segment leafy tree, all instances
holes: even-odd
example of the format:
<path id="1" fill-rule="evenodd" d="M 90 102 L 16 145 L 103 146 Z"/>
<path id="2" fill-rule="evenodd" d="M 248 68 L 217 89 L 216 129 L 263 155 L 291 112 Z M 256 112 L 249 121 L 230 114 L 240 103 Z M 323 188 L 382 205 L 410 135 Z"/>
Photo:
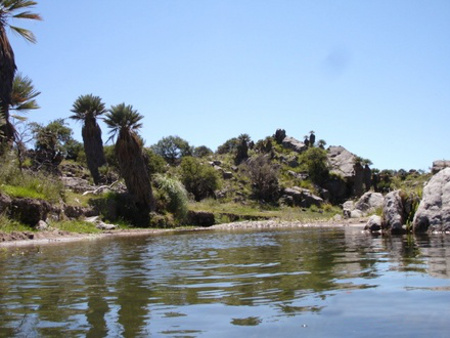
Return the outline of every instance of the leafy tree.
<path id="1" fill-rule="evenodd" d="M 35 141 L 36 159 L 39 163 L 57 165 L 62 161 L 66 154 L 65 144 L 72 139 L 72 130 L 66 126 L 63 119 L 57 119 L 45 126 L 35 122 L 30 124 L 32 133 L 33 133 Z"/>
<path id="2" fill-rule="evenodd" d="M 180 159 L 185 156 L 192 156 L 193 149 L 187 141 L 178 136 L 169 136 L 162 138 L 156 145 L 152 146 L 152 150 L 157 154 L 163 157 L 170 165 L 174 165 L 178 164 Z"/>
<path id="3" fill-rule="evenodd" d="M 209 165 L 204 165 L 197 159 L 193 157 L 184 157 L 181 162 L 180 169 L 181 181 L 189 192 L 193 194 L 197 202 L 209 196 L 214 196 L 214 191 L 220 187 L 220 179 L 215 169 Z"/>
<path id="4" fill-rule="evenodd" d="M 87 164 L 93 178 L 95 184 L 100 184 L 100 177 L 99 168 L 106 163 L 103 149 L 102 134 L 101 130 L 97 122 L 97 117 L 106 113 L 105 106 L 100 97 L 89 94 L 79 96 L 74 103 L 71 110 L 74 114 L 69 117 L 72 119 L 78 121 L 82 121 L 83 125 L 82 130 L 82 134 Z"/>
<path id="5" fill-rule="evenodd" d="M 209 148 L 203 145 L 204 146 L 195 147 L 193 151 L 193 156 L 199 158 L 205 157 L 213 154 L 213 151 Z"/>
<path id="6" fill-rule="evenodd" d="M 249 176 L 251 180 L 253 192 L 254 197 L 258 199 L 267 202 L 274 202 L 278 200 L 280 190 L 279 186 L 278 177 L 279 174 L 278 169 L 275 165 L 273 165 L 267 157 L 263 155 L 259 155 L 259 156 L 255 158 L 250 159 L 248 165 L 248 169 Z"/>
<path id="7" fill-rule="evenodd" d="M 223 144 L 218 147 L 217 152 L 219 154 L 224 154 L 233 153 L 237 148 L 239 143 L 239 139 L 235 137 L 228 140 Z"/>
<path id="8" fill-rule="evenodd" d="M 312 130 L 310 131 L 309 140 L 309 144 L 312 148 L 314 146 L 316 137 L 315 134 L 316 133 Z"/>
<path id="9" fill-rule="evenodd" d="M 11 25 L 9 22 L 12 19 L 18 19 L 41 20 L 41 16 L 28 10 L 35 6 L 38 2 L 26 0 L 1 0 L 0 3 L 0 112 L 3 122 L 0 126 L 2 133 L 2 142 L 11 144 L 14 139 L 14 129 L 10 119 L 9 110 L 12 103 L 12 96 L 13 84 L 16 70 L 15 57 L 6 32 L 7 27 L 32 43 L 36 42 L 34 34 L 30 31 L 26 29 Z"/>
<path id="10" fill-rule="evenodd" d="M 143 149 L 143 145 L 141 140 L 138 136 L 137 132 L 142 126 L 141 120 L 143 119 L 143 115 L 139 114 L 131 105 L 126 105 L 123 103 L 111 107 L 107 113 L 104 121 L 110 129 L 111 139 L 114 139 L 117 135 L 117 140 L 115 146 L 115 151 L 121 174 L 124 179 L 128 190 L 139 213 L 139 218 L 134 220 L 144 225 L 149 223 L 148 212 L 154 209 L 154 202 L 150 180 L 147 169 Z"/>
<path id="11" fill-rule="evenodd" d="M 314 147 L 309 147 L 305 152 L 300 155 L 300 161 L 304 166 L 312 182 L 316 184 L 321 185 L 327 180 L 329 173 L 328 160 L 326 151 L 320 148 Z"/>

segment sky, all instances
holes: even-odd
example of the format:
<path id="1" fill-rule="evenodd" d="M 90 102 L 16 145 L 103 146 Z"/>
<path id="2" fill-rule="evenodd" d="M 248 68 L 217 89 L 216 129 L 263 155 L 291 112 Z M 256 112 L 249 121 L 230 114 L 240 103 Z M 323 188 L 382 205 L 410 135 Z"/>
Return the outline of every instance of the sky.
<path id="1" fill-rule="evenodd" d="M 428 171 L 434 160 L 450 159 L 450 1 L 382 0 L 373 1 L 277 0 L 135 0 L 131 2 L 112 0 L 86 0 L 68 1 L 40 0 L 34 10 L 44 18 L 42 22 L 11 22 L 35 32 L 37 43 L 32 44 L 8 31 L 19 71 L 30 78 L 41 93 L 37 100 L 42 109 L 28 113 L 29 120 L 45 124 L 57 118 L 67 118 L 74 102 L 80 95 L 92 94 L 100 96 L 108 107 L 124 102 L 130 104 L 144 116 L 141 134 L 147 145 L 156 144 L 163 136 L 178 135 L 194 146 L 205 145 L 214 150 L 228 139 L 247 132 L 254 141 L 273 135 L 277 128 L 285 129 L 288 135 L 300 140 L 312 130 L 329 145 L 342 145 L 350 151 L 373 162 L 373 169 L 420 169 Z M 81 124 L 66 119 L 76 139 L 81 141 Z M 101 123 L 104 142 L 108 138 L 106 126 Z"/>

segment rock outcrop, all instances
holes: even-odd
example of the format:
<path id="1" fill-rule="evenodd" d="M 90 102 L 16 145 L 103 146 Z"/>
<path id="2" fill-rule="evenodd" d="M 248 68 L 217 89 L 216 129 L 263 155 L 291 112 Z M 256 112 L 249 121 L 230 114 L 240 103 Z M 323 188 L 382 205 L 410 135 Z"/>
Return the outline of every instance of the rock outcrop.
<path id="1" fill-rule="evenodd" d="M 403 225 L 405 223 L 404 210 L 402 199 L 400 195 L 400 190 L 396 190 L 389 193 L 384 198 L 385 202 L 383 207 L 384 223 L 384 229 L 389 231 L 393 233 L 400 233 L 404 232 Z"/>
<path id="2" fill-rule="evenodd" d="M 349 218 L 357 218 L 366 216 L 369 214 L 373 213 L 378 209 L 382 208 L 384 203 L 384 198 L 381 193 L 371 192 L 367 192 L 355 203 L 352 201 L 348 201 L 343 204 L 343 211 L 344 217 Z"/>
<path id="3" fill-rule="evenodd" d="M 371 232 L 377 232 L 381 230 L 383 226 L 383 220 L 381 216 L 376 215 L 372 215 L 368 220 L 366 226 L 365 225 L 365 230 L 367 230 Z"/>
<path id="4" fill-rule="evenodd" d="M 420 202 L 413 221 L 413 228 L 414 232 L 437 231 L 450 231 L 450 168 L 444 168 L 431 178 L 424 188 L 422 201 Z"/>
<path id="5" fill-rule="evenodd" d="M 433 174 L 439 173 L 438 172 L 445 168 L 450 168 L 450 161 L 446 160 L 438 160 L 433 162 L 431 171 L 432 171 Z"/>
<path id="6" fill-rule="evenodd" d="M 313 194 L 312 194 L 310 190 L 301 188 L 296 186 L 284 189 L 283 194 L 283 198 L 286 204 L 291 206 L 295 206 L 307 208 L 313 205 L 320 207 L 323 202 L 322 198 Z"/>
<path id="7" fill-rule="evenodd" d="M 292 137 L 288 136 L 287 136 L 283 139 L 282 144 L 285 148 L 286 148 L 290 149 L 298 153 L 301 153 L 307 149 L 307 146 L 302 142 Z"/>
<path id="8" fill-rule="evenodd" d="M 52 210 L 51 205 L 47 202 L 42 200 L 26 198 L 17 198 L 12 200 L 10 212 L 12 217 L 25 224 L 31 226 L 36 226 L 40 220 L 46 220 L 48 213 Z"/>

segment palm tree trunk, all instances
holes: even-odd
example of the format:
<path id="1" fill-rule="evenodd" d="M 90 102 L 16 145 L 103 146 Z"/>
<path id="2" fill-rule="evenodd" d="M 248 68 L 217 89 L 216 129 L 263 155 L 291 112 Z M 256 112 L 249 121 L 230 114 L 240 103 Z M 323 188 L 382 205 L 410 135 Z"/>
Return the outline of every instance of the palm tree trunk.
<path id="1" fill-rule="evenodd" d="M 106 163 L 101 135 L 101 130 L 97 123 L 96 124 L 95 118 L 91 120 L 86 120 L 85 126 L 82 129 L 82 135 L 84 143 L 84 148 L 86 156 L 87 164 L 93 178 L 95 184 L 100 184 L 100 179 L 99 168 Z"/>
<path id="2" fill-rule="evenodd" d="M 11 103 L 11 96 L 15 71 L 16 71 L 16 67 L 14 59 L 14 54 L 6 34 L 4 26 L 0 24 L 0 110 L 0 114 L 4 121 L 0 128 L 3 135 L 1 137 L 3 145 L 4 143 L 12 144 L 14 137 L 14 128 L 9 120 L 9 107 Z"/>
<path id="3" fill-rule="evenodd" d="M 154 202 L 151 184 L 143 154 L 141 145 L 137 137 L 129 131 L 125 129 L 121 129 L 119 135 L 116 145 L 115 150 L 121 173 L 125 180 L 128 191 L 133 198 L 135 203 L 144 219 L 148 218 L 148 213 L 154 209 Z"/>

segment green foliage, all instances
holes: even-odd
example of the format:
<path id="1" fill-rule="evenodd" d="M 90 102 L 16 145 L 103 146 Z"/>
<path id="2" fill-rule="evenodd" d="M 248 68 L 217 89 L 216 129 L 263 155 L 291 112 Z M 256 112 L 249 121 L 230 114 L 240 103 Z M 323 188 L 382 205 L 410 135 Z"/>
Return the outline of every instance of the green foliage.
<path id="1" fill-rule="evenodd" d="M 104 146 L 104 153 L 106 161 L 110 167 L 112 167 L 116 169 L 117 170 L 119 170 L 119 166 L 115 152 L 114 145 L 107 145 L 109 146 Z"/>
<path id="2" fill-rule="evenodd" d="M 167 171 L 167 166 L 166 162 L 163 157 L 157 154 L 150 148 L 144 148 L 144 152 L 147 164 L 148 171 L 150 176 L 151 176 L 158 173 L 163 173 Z"/>
<path id="3" fill-rule="evenodd" d="M 154 182 L 158 189 L 157 203 L 161 204 L 162 208 L 169 212 L 173 214 L 180 223 L 186 218 L 188 211 L 188 195 L 186 190 L 182 183 L 176 179 L 160 174 L 156 174 L 154 177 Z"/>
<path id="4" fill-rule="evenodd" d="M 32 230 L 30 227 L 23 224 L 6 216 L 3 212 L 0 215 L 0 232 L 5 233 L 10 233 L 16 231 L 28 231 Z"/>
<path id="5" fill-rule="evenodd" d="M 36 97 L 41 93 L 35 89 L 31 79 L 19 73 L 15 75 L 13 83 L 13 88 L 11 96 L 11 102 L 10 109 L 21 113 L 25 113 L 31 110 L 39 109 L 40 108 L 36 101 Z M 16 118 L 23 120 L 23 117 L 13 116 Z"/>
<path id="6" fill-rule="evenodd" d="M 37 161 L 41 163 L 59 164 L 60 162 L 67 154 L 66 143 L 73 144 L 72 134 L 72 130 L 66 126 L 63 119 L 57 119 L 45 126 L 36 122 L 29 124 L 35 140 L 35 147 L 37 154 Z"/>
<path id="7" fill-rule="evenodd" d="M 226 154 L 233 153 L 237 148 L 239 144 L 239 139 L 235 137 L 228 140 L 223 144 L 218 147 L 217 152 L 219 154 Z"/>
<path id="8" fill-rule="evenodd" d="M 108 141 L 113 140 L 115 137 L 121 130 L 136 131 L 142 127 L 141 120 L 145 117 L 137 112 L 139 111 L 133 109 L 132 105 L 125 105 L 125 103 L 122 103 L 111 107 L 105 116 L 104 122 L 110 129 L 109 134 L 111 135 Z"/>
<path id="9" fill-rule="evenodd" d="M 2 163 L 0 166 L 0 189 L 7 194 L 16 197 L 38 198 L 53 202 L 58 202 L 64 195 L 64 188 L 62 183 L 56 178 L 44 173 L 29 172 L 25 171 L 21 172 L 18 167 L 18 162 L 12 153 L 8 153 L 1 157 Z"/>
<path id="10" fill-rule="evenodd" d="M 66 221 L 52 222 L 51 225 L 52 227 L 65 231 L 76 233 L 92 234 L 99 233 L 102 231 L 98 229 L 97 229 L 94 223 L 77 220 L 68 220 Z"/>
<path id="11" fill-rule="evenodd" d="M 198 158 L 202 158 L 213 154 L 213 151 L 209 148 L 203 145 L 204 146 L 195 147 L 193 151 L 193 156 Z"/>
<path id="12" fill-rule="evenodd" d="M 266 202 L 274 202 L 278 200 L 280 188 L 279 186 L 278 177 L 279 173 L 277 168 L 273 165 L 267 157 L 261 155 L 257 157 L 250 160 L 247 166 L 247 170 L 251 181 L 253 192 L 254 197 L 259 200 L 262 200 Z"/>
<path id="13" fill-rule="evenodd" d="M 320 185 L 324 183 L 328 177 L 329 173 L 327 154 L 325 150 L 320 148 L 314 147 L 309 147 L 305 152 L 300 155 L 300 162 L 304 167 L 313 183 Z"/>
<path id="14" fill-rule="evenodd" d="M 83 121 L 86 123 L 88 119 L 94 119 L 98 116 L 102 115 L 106 112 L 105 105 L 102 100 L 99 96 L 95 96 L 91 94 L 86 95 L 80 95 L 75 101 L 71 110 L 74 114 L 69 117 L 70 118 L 79 121 Z"/>
<path id="15" fill-rule="evenodd" d="M 186 156 L 192 156 L 193 152 L 193 148 L 189 144 L 187 141 L 178 136 L 169 136 L 163 138 L 154 145 L 152 146 L 152 150 L 157 154 L 161 156 L 171 165 L 177 165 L 180 159 Z"/>
<path id="16" fill-rule="evenodd" d="M 194 195 L 196 202 L 210 196 L 214 196 L 214 191 L 220 187 L 220 179 L 214 168 L 209 165 L 202 164 L 198 159 L 191 157 L 186 157 L 182 159 L 180 168 L 181 181 L 188 191 Z"/>
<path id="17" fill-rule="evenodd" d="M 78 161 L 79 155 L 84 156 L 84 160 L 85 160 L 85 156 L 83 144 L 74 139 L 70 138 L 65 144 L 65 150 L 66 154 L 65 158 L 69 160 L 71 160 Z"/>

